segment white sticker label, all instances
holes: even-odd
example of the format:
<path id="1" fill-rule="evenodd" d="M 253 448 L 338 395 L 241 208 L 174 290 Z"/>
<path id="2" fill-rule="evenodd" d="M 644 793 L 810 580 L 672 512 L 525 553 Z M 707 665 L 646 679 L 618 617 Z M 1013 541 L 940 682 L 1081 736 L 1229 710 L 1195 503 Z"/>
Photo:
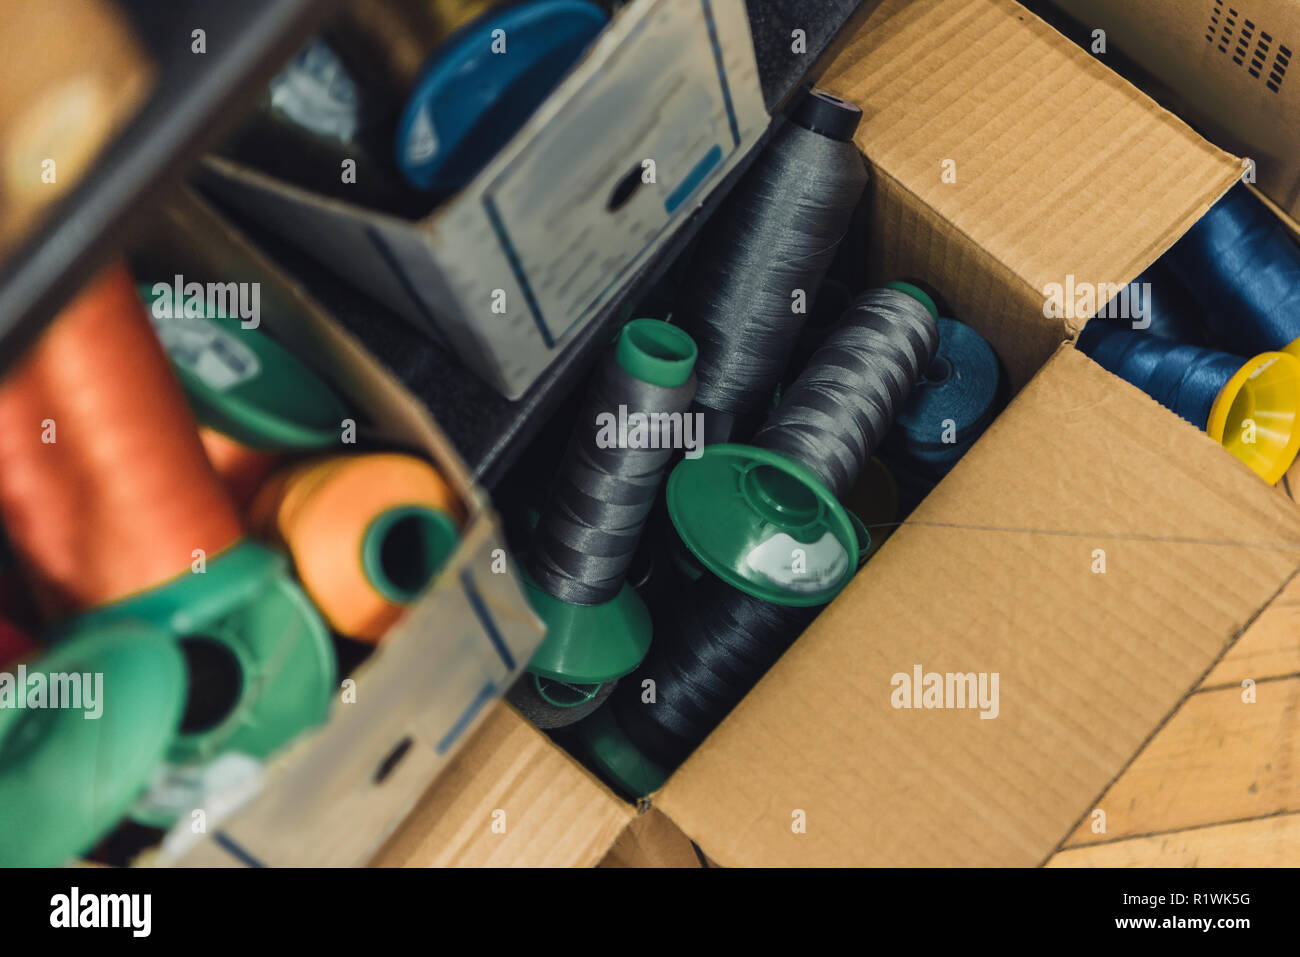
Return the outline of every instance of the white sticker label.
<path id="1" fill-rule="evenodd" d="M 849 554 L 831 532 L 826 532 L 815 543 L 801 543 L 785 533 L 779 533 L 755 547 L 745 559 L 748 566 L 779 586 L 794 592 L 809 593 L 823 590 L 839 581 L 849 566 Z"/>
<path id="2" fill-rule="evenodd" d="M 255 353 L 231 334 L 210 324 L 179 319 L 162 319 L 154 317 L 153 322 L 157 335 L 170 359 L 179 366 L 198 377 L 212 389 L 223 392 L 257 376 L 260 371 L 260 363 Z"/>

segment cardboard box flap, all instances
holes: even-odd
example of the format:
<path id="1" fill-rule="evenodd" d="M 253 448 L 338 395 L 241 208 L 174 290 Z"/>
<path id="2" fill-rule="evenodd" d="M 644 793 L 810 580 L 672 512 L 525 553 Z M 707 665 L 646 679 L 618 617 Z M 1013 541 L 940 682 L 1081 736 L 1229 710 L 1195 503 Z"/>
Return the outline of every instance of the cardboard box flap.
<path id="1" fill-rule="evenodd" d="M 1044 861 L 1160 724 L 1300 565 L 1300 512 L 1207 438 L 1068 346 L 1060 349 L 952 473 L 655 798 L 655 803 L 720 864 L 1033 865 Z M 940 673 L 997 675 L 996 718 L 981 719 L 981 708 L 902 708 L 900 674 L 911 680 L 915 668 Z M 943 703 L 960 703 L 945 682 Z"/>
<path id="2" fill-rule="evenodd" d="M 500 703 L 373 861 L 373 866 L 484 866 L 591 867 L 598 864 L 636 816 L 635 808 L 619 800 L 510 707 Z"/>
<path id="3" fill-rule="evenodd" d="M 1034 317 L 1075 333 L 1089 316 L 1043 317 L 1044 286 L 1067 279 L 1059 273 L 1066 263 L 1080 281 L 1123 285 L 1133 278 L 1184 232 L 1240 177 L 1240 161 L 1205 142 L 1183 123 L 1012 0 L 886 0 L 833 62 L 820 85 L 860 106 L 865 114 L 855 139 L 878 175 L 902 185 L 1018 279 L 1020 304 L 1034 307 L 1015 321 Z"/>

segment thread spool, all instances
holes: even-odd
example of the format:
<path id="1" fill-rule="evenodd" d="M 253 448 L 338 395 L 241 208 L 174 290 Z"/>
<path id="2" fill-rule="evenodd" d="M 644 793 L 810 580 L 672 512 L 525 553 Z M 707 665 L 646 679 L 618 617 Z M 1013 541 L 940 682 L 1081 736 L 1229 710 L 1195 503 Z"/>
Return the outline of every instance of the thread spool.
<path id="1" fill-rule="evenodd" d="M 334 684 L 334 664 L 328 636 L 314 609 L 287 575 L 282 559 L 246 540 L 234 507 L 208 464 L 186 401 L 126 270 L 119 265 L 107 270 L 60 315 L 0 388 L 0 508 L 15 552 L 34 584 L 49 619 L 61 623 L 48 635 L 51 642 L 141 620 L 168 632 L 183 649 L 195 643 L 215 647 L 214 656 L 239 664 L 224 687 L 229 707 L 200 728 L 182 729 L 169 746 L 167 759 L 179 763 L 206 759 L 230 746 L 262 755 L 325 716 Z M 210 694 L 209 675 L 196 673 L 190 684 L 195 701 Z"/>
<path id="2" fill-rule="evenodd" d="M 851 491 L 862 468 L 878 446 L 937 347 L 937 310 L 924 292 L 901 282 L 860 296 L 749 445 L 726 444 L 707 447 L 698 459 L 684 461 L 671 473 L 667 498 L 673 522 L 684 543 L 707 569 L 727 583 L 758 598 L 782 604 L 812 606 L 827 603 L 854 574 L 857 543 L 852 523 L 838 499 Z"/>
<path id="3" fill-rule="evenodd" d="M 88 720 L 84 697 L 81 708 L 35 709 L 0 706 L 0 866 L 60 867 L 88 850 L 118 822 L 141 791 L 172 741 L 186 701 L 186 668 L 177 645 L 167 631 L 142 621 L 123 621 L 107 628 L 92 628 L 67 634 L 49 653 L 25 666 L 25 678 L 42 673 L 49 689 L 51 675 L 103 676 L 97 695 L 100 717 Z"/>
<path id="4" fill-rule="evenodd" d="M 679 602 L 680 614 L 672 631 L 653 647 L 637 676 L 655 680 L 656 700 L 653 706 L 642 703 L 640 682 L 629 681 L 624 692 L 616 689 L 611 707 L 618 723 L 626 730 L 640 752 L 655 765 L 670 769 L 679 765 L 748 692 L 825 607 L 792 607 L 769 603 L 740 592 L 708 574 Z M 645 711 L 654 712 L 652 721 L 643 718 Z"/>
<path id="5" fill-rule="evenodd" d="M 890 462 L 899 464 L 905 471 L 925 477 L 935 483 L 948 473 L 994 420 L 1000 387 L 1000 370 L 996 356 L 989 344 L 969 326 L 948 318 L 939 318 L 939 342 L 936 354 L 924 371 L 907 402 L 900 410 L 885 446 L 885 454 Z"/>
<path id="6" fill-rule="evenodd" d="M 1278 482 L 1295 459 L 1300 446 L 1300 359 L 1283 352 L 1267 352 L 1247 360 L 1229 354 L 1164 340 L 1096 321 L 1087 324 L 1077 340 L 1077 347 L 1103 367 L 1146 392 L 1151 397 L 1215 439 L 1269 483 Z"/>
<path id="7" fill-rule="evenodd" d="M 1165 262 L 1201 308 L 1212 343 L 1242 356 L 1282 350 L 1300 358 L 1300 247 L 1275 215 L 1243 185 L 1238 185 L 1216 204 L 1165 256 Z"/>
<path id="8" fill-rule="evenodd" d="M 206 457 L 237 507 L 243 508 L 249 503 L 261 485 L 275 468 L 281 457 L 277 453 L 260 451 L 243 444 L 212 428 L 203 427 L 198 431 Z"/>
<path id="9" fill-rule="evenodd" d="M 616 345 L 605 357 L 595 377 L 531 541 L 524 582 L 533 608 L 547 624 L 547 637 L 530 662 L 527 675 L 512 689 L 511 700 L 542 727 L 558 727 L 575 722 L 598 707 L 614 681 L 638 667 L 650 645 L 652 625 L 645 603 L 625 580 L 675 447 L 673 419 L 681 426 L 695 390 L 696 345 L 684 331 L 657 319 L 636 319 L 623 327 Z"/>
<path id="10" fill-rule="evenodd" d="M 901 517 L 899 486 L 890 470 L 880 458 L 873 457 L 868 462 L 854 487 L 842 501 L 852 517 L 856 518 L 867 534 L 867 549 L 860 556 L 860 565 L 869 559 L 892 533 Z"/>
<path id="11" fill-rule="evenodd" d="M 1186 290 L 1165 259 L 1157 260 L 1127 287 L 1127 310 L 1122 301 L 1111 308 L 1099 310 L 1097 316 L 1118 325 L 1145 332 L 1159 338 L 1201 346 L 1209 346 L 1205 318 L 1200 307 Z M 1142 313 L 1141 319 L 1136 315 L 1139 308 Z M 1136 323 L 1142 323 L 1145 327 L 1139 328 Z"/>
<path id="12" fill-rule="evenodd" d="M 377 643 L 439 572 L 459 541 L 456 498 L 436 470 L 423 460 L 397 452 L 316 458 L 291 465 L 275 473 L 261 488 L 249 507 L 248 520 L 252 533 L 288 550 L 303 586 L 332 628 L 348 638 Z"/>
<path id="13" fill-rule="evenodd" d="M 854 296 L 848 286 L 836 280 L 826 278 L 818 289 L 808 320 L 801 331 L 795 346 L 790 364 L 786 371 L 784 380 L 788 385 L 805 366 L 843 315 L 851 308 Z"/>
<path id="14" fill-rule="evenodd" d="M 608 21 L 603 9 L 585 0 L 534 0 L 485 14 L 461 29 L 430 55 L 418 77 L 398 123 L 395 152 L 401 173 L 412 186 L 431 193 L 451 193 L 465 185 L 519 130 L 582 55 Z M 498 55 L 500 36 L 508 37 L 509 56 Z"/>
<path id="15" fill-rule="evenodd" d="M 173 316 L 173 303 L 184 301 L 179 279 L 175 285 L 162 282 L 138 286 L 159 338 L 201 426 L 200 437 L 207 457 L 238 505 L 243 506 L 274 467 L 281 453 L 324 449 L 336 444 L 349 410 L 321 377 L 270 337 L 259 324 L 249 328 L 211 302 L 204 303 L 202 316 Z"/>
<path id="16" fill-rule="evenodd" d="M 938 346 L 937 308 L 920 289 L 900 283 L 861 295 L 754 438 L 754 446 L 716 445 L 677 466 L 667 485 L 669 510 L 681 539 L 707 570 L 691 591 L 690 604 L 667 636 L 661 636 L 642 667 L 613 694 L 609 711 L 584 732 L 584 743 L 595 764 L 622 789 L 639 796 L 656 788 L 740 700 L 850 578 L 871 547 L 837 500 L 854 490 L 864 466 Z M 655 703 L 641 701 L 641 681 L 655 682 Z"/>
<path id="17" fill-rule="evenodd" d="M 746 441 L 765 413 L 805 323 L 806 313 L 796 311 L 798 289 L 810 300 L 819 288 L 866 187 L 867 169 L 852 141 L 861 113 L 856 107 L 820 91 L 813 91 L 802 101 L 710 221 L 683 286 L 675 315 L 699 345 L 697 404 L 704 410 L 707 442 Z"/>
<path id="18" fill-rule="evenodd" d="M 214 557 L 234 545 L 242 534 L 238 516 L 207 462 L 185 399 L 150 327 L 127 271 L 120 266 L 109 269 L 86 288 L 56 320 L 0 385 L 0 507 L 15 555 L 32 576 L 36 597 L 50 619 L 117 601 L 188 572 L 196 549 Z"/>

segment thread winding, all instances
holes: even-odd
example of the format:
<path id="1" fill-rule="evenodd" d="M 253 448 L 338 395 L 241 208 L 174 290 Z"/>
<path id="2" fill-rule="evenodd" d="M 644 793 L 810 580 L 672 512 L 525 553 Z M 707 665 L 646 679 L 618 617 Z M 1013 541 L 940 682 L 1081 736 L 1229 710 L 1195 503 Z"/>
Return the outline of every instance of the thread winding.
<path id="1" fill-rule="evenodd" d="M 810 304 L 845 234 L 869 177 L 855 145 L 800 126 L 797 120 L 785 124 L 711 220 L 674 312 L 699 345 L 697 402 L 705 408 L 741 417 L 761 414 L 782 377 L 807 316 L 795 310 L 794 292 L 801 289 Z"/>

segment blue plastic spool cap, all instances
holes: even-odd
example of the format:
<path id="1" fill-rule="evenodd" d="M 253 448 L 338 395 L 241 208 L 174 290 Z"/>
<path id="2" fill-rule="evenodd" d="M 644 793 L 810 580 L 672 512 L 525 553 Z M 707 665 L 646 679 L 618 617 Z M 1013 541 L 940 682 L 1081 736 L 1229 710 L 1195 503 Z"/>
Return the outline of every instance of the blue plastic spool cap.
<path id="1" fill-rule="evenodd" d="M 539 0 L 488 13 L 455 33 L 434 52 L 418 78 L 398 125 L 396 152 L 398 164 L 407 180 L 418 188 L 437 193 L 451 193 L 466 185 L 527 121 L 606 25 L 606 12 L 585 0 Z"/>

